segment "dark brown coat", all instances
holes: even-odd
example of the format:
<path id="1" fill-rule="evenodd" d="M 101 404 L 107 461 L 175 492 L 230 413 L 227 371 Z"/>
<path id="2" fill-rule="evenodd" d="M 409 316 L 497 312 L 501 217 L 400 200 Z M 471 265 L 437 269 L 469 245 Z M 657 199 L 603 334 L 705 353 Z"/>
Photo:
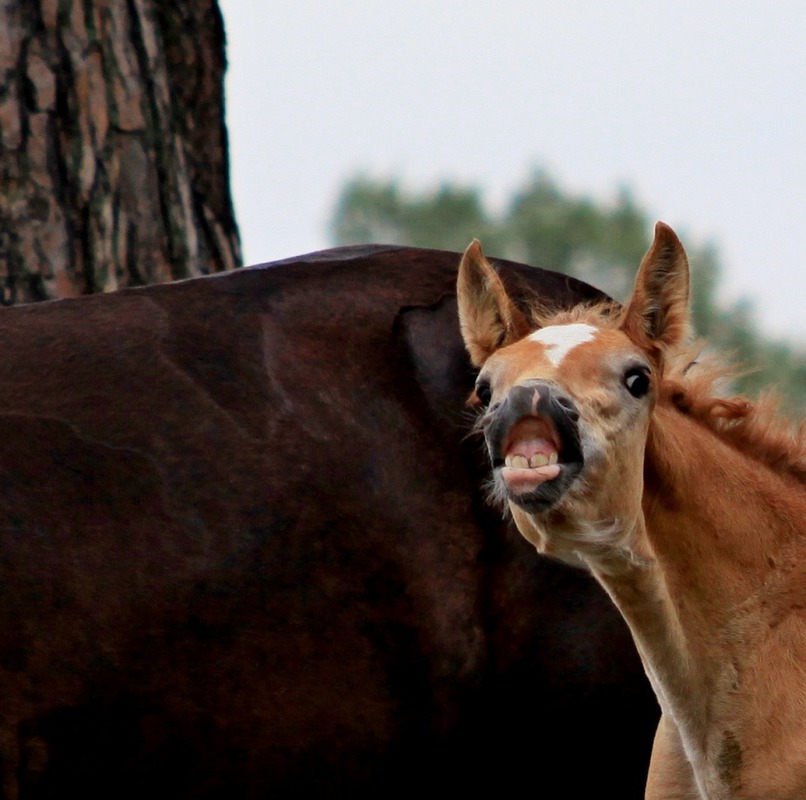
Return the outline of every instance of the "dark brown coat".
<path id="1" fill-rule="evenodd" d="M 454 290 L 459 254 L 375 245 L 332 250 L 213 277 L 4 310 L 0 317 L 0 757 L 3 798 L 186 798 L 409 797 L 413 793 L 505 796 L 525 791 L 532 797 L 641 796 L 657 710 L 625 626 L 592 578 L 540 556 L 483 501 L 484 458 L 463 405 L 473 381 L 458 328 Z M 566 303 L 594 294 L 590 288 L 541 271 L 552 299 Z M 505 277 L 538 275 L 533 269 L 504 265 Z"/>

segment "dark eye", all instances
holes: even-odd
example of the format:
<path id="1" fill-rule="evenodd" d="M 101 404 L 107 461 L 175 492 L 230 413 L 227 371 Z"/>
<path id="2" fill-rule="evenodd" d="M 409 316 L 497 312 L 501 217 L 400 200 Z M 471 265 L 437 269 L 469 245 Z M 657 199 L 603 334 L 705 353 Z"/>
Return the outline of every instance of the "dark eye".
<path id="1" fill-rule="evenodd" d="M 628 369 L 624 376 L 624 384 L 630 394 L 637 398 L 641 398 L 648 393 L 650 387 L 649 370 L 644 366 Z"/>
<path id="2" fill-rule="evenodd" d="M 485 380 L 479 380 L 476 384 L 475 389 L 475 393 L 481 404 L 485 407 L 489 406 L 492 396 L 492 391 L 489 382 Z"/>

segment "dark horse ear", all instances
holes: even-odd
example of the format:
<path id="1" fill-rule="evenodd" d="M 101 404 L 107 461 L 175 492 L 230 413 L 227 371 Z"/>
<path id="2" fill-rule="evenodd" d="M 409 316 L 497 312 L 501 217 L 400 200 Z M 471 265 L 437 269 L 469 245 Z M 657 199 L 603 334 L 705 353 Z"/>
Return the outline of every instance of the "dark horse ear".
<path id="1" fill-rule="evenodd" d="M 466 348 L 475 367 L 480 367 L 492 353 L 501 347 L 526 336 L 533 328 L 526 317 L 509 297 L 502 281 L 484 255 L 479 240 L 473 240 L 466 250 L 461 260 L 457 282 L 457 295 L 460 327 Z"/>
<path id="2" fill-rule="evenodd" d="M 690 282 L 688 261 L 683 247 L 673 230 L 662 222 L 658 222 L 655 227 L 654 239 L 639 268 L 632 296 L 622 313 L 620 328 L 639 346 L 649 351 L 664 350 L 682 343 L 690 336 L 690 317 L 689 304 Z"/>

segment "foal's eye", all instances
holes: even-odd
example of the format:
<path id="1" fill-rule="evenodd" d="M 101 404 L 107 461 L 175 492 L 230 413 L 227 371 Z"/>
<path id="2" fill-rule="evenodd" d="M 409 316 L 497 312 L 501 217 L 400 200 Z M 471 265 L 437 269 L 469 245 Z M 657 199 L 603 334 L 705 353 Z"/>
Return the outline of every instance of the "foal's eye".
<path id="1" fill-rule="evenodd" d="M 628 370 L 624 376 L 624 384 L 627 389 L 634 397 L 639 398 L 647 394 L 650 386 L 649 373 L 647 367 L 636 367 Z"/>
<path id="2" fill-rule="evenodd" d="M 475 389 L 475 393 L 481 404 L 485 407 L 489 406 L 492 396 L 492 391 L 489 382 L 485 380 L 479 380 L 476 384 Z"/>

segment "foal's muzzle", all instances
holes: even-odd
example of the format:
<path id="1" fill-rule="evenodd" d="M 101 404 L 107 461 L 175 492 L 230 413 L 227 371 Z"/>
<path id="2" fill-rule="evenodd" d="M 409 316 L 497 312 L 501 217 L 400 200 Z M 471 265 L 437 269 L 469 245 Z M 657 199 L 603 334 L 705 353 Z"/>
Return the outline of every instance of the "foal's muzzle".
<path id="1" fill-rule="evenodd" d="M 548 381 L 533 379 L 514 386 L 500 403 L 489 410 L 483 421 L 484 434 L 496 480 L 505 483 L 508 499 L 532 513 L 547 510 L 558 501 L 581 471 L 583 462 L 578 423 L 580 416 L 574 401 L 555 384 Z M 545 431 L 544 437 L 551 439 L 556 450 L 556 460 L 559 471 L 557 476 L 540 484 L 530 492 L 513 492 L 502 476 L 507 453 L 517 432 L 525 429 Z"/>

